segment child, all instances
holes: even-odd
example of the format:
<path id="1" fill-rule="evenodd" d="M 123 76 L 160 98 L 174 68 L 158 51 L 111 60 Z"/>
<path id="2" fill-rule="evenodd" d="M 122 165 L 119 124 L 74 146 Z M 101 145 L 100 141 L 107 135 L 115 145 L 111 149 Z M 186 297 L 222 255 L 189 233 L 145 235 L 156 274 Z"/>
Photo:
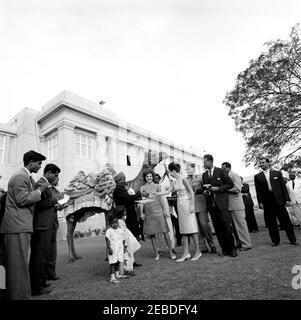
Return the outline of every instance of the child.
<path id="1" fill-rule="evenodd" d="M 110 271 L 111 277 L 110 282 L 115 283 L 119 283 L 119 278 L 125 278 L 126 276 L 119 274 L 120 268 L 120 264 L 123 263 L 123 256 L 125 248 L 124 233 L 122 229 L 118 227 L 118 219 L 112 215 L 109 215 L 108 219 L 110 227 L 106 232 L 106 239 L 108 254 L 108 259 L 110 266 Z"/>
<path id="2" fill-rule="evenodd" d="M 135 275 L 133 271 L 134 254 L 141 246 L 140 244 L 131 232 L 126 226 L 126 225 L 125 221 L 127 216 L 126 215 L 125 207 L 123 206 L 117 206 L 114 210 L 115 215 L 118 217 L 118 226 L 123 230 L 126 248 L 124 252 L 124 261 L 122 265 L 121 266 L 122 270 L 121 273 L 124 273 L 133 276 Z"/>

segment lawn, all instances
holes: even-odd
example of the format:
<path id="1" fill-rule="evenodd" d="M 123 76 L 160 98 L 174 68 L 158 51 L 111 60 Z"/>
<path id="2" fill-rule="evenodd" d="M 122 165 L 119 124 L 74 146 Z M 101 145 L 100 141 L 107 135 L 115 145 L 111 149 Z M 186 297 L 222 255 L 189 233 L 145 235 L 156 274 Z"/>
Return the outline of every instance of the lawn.
<path id="1" fill-rule="evenodd" d="M 141 243 L 142 247 L 136 254 L 136 260 L 144 265 L 135 269 L 136 276 L 125 279 L 119 284 L 110 284 L 109 279 L 109 267 L 105 259 L 105 240 L 104 236 L 76 239 L 75 244 L 77 251 L 83 258 L 71 264 L 67 264 L 67 242 L 63 241 L 58 241 L 58 251 L 57 272 L 61 279 L 51 283 L 52 292 L 47 295 L 36 297 L 35 300 L 64 300 L 68 299 L 104 300 L 119 300 L 132 299 L 141 300 L 155 299 L 184 300 L 207 299 L 223 299 L 227 300 L 234 299 L 301 299 L 301 290 L 293 289 L 291 283 L 293 277 L 292 266 L 301 264 L 301 246 L 291 246 L 286 237 L 285 233 L 281 231 L 281 245 L 272 249 L 267 229 L 262 226 L 262 217 L 257 216 L 260 226 L 260 232 L 256 234 L 250 234 L 254 249 L 244 252 L 240 252 L 237 258 L 220 257 L 216 254 L 204 254 L 198 261 L 192 262 L 177 263 L 168 258 L 167 254 L 158 261 L 153 260 L 154 255 L 149 239 Z M 295 228 L 297 240 L 301 243 L 301 230 Z M 181 255 L 183 247 L 177 247 L 177 257 Z"/>

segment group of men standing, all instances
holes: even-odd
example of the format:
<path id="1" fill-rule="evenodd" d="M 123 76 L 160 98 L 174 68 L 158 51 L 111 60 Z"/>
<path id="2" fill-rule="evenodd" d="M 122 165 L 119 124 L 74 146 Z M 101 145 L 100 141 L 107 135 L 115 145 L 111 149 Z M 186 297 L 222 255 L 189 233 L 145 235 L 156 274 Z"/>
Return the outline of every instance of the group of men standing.
<path id="1" fill-rule="evenodd" d="M 220 168 L 213 166 L 213 156 L 209 154 L 204 156 L 204 167 L 206 170 L 201 176 L 195 175 L 195 168 L 194 164 L 187 165 L 186 170 L 189 181 L 195 193 L 195 202 L 196 214 L 199 222 L 200 238 L 202 252 L 208 252 L 207 243 L 212 253 L 216 252 L 209 224 L 208 211 L 210 214 L 211 218 L 221 250 L 220 255 L 227 255 L 233 257 L 237 257 L 237 249 L 244 251 L 252 248 L 250 236 L 249 232 L 258 232 L 258 228 L 253 207 L 254 204 L 247 184 L 243 184 L 243 180 L 238 174 L 233 171 L 229 162 L 224 162 Z M 284 229 L 291 244 L 297 245 L 295 234 L 285 205 L 290 205 L 290 200 L 284 180 L 280 171 L 270 169 L 268 158 L 261 158 L 259 162 L 262 172 L 258 173 L 254 178 L 256 191 L 259 207 L 263 209 L 266 222 L 272 242 L 272 246 L 278 246 L 280 242 L 279 229 L 278 230 L 277 217 Z"/>
<path id="2" fill-rule="evenodd" d="M 33 295 L 39 295 L 51 292 L 47 288 L 46 279 L 51 280 L 58 280 L 55 270 L 56 256 L 56 234 L 58 227 L 57 211 L 60 207 L 58 201 L 61 196 L 55 187 L 58 182 L 60 170 L 56 165 L 52 164 L 45 165 L 44 174 L 36 183 L 32 177 L 32 173 L 37 173 L 46 157 L 41 154 L 34 151 L 29 151 L 23 155 L 23 161 L 24 167 L 17 171 L 9 180 L 5 206 L 5 210 L 0 230 L 3 237 L 4 262 L 6 273 L 6 298 L 10 300 L 21 300 L 28 299 Z"/>

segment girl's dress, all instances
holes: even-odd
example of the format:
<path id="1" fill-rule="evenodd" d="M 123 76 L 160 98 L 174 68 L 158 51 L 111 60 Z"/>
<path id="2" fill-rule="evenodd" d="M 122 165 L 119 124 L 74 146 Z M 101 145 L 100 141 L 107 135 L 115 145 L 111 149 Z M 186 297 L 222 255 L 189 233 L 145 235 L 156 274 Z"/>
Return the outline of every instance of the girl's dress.
<path id="1" fill-rule="evenodd" d="M 123 267 L 124 271 L 133 271 L 134 254 L 137 250 L 141 248 L 140 244 L 127 227 L 125 222 L 123 219 L 119 219 L 118 222 L 118 226 L 123 230 L 125 243 L 128 249 L 124 252 L 123 256 L 124 260 Z"/>
<path id="2" fill-rule="evenodd" d="M 144 204 L 145 218 L 143 229 L 143 235 L 152 235 L 170 232 L 165 218 L 163 212 L 162 206 L 160 200 L 160 196 L 156 197 L 152 198 L 153 202 L 146 203 Z M 141 187 L 141 193 L 145 192 L 148 193 L 160 192 L 160 186 L 154 183 L 148 184 Z"/>
<path id="3" fill-rule="evenodd" d="M 108 238 L 110 242 L 110 244 L 112 251 L 112 255 L 108 255 L 108 260 L 109 264 L 114 264 L 118 262 L 123 262 L 124 258 L 123 257 L 124 251 L 124 247 L 123 243 L 124 239 L 124 234 L 122 229 L 121 228 L 113 229 L 111 226 L 106 232 L 106 238 Z"/>
<path id="4" fill-rule="evenodd" d="M 199 231 L 195 212 L 191 213 L 190 211 L 191 201 L 190 196 L 187 191 L 183 183 L 183 179 L 181 176 L 180 178 L 175 180 L 174 183 L 174 189 L 177 193 L 177 203 L 178 215 L 180 234 L 189 234 L 198 233 Z"/>

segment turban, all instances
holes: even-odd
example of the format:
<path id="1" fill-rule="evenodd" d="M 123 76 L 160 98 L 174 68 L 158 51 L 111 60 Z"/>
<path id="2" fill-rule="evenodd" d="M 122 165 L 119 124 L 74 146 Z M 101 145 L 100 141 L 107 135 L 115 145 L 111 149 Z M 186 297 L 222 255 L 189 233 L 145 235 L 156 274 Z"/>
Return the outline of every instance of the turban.
<path id="1" fill-rule="evenodd" d="M 121 185 L 125 183 L 126 177 L 124 173 L 123 172 L 119 172 L 118 174 L 114 176 L 114 180 L 116 184 L 117 185 Z"/>

